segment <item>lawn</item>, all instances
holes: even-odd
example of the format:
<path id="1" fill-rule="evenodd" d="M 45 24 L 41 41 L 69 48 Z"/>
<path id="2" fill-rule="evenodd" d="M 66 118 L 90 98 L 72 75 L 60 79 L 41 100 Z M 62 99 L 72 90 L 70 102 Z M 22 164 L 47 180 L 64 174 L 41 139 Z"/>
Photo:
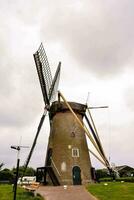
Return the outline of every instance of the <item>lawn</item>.
<path id="1" fill-rule="evenodd" d="M 0 200 L 13 200 L 13 190 L 11 185 L 0 185 Z M 37 196 L 38 197 L 34 197 L 33 193 L 25 191 L 24 189 L 20 188 L 18 188 L 17 192 L 17 196 L 16 200 L 43 200 L 42 198 Z"/>
<path id="2" fill-rule="evenodd" d="M 100 200 L 134 200 L 134 183 L 128 183 L 122 182 L 124 183 L 118 182 L 108 182 L 107 184 L 109 185 L 105 185 L 105 183 L 96 184 L 92 184 L 88 185 L 87 189 L 88 189 L 89 192 L 95 196 Z"/>

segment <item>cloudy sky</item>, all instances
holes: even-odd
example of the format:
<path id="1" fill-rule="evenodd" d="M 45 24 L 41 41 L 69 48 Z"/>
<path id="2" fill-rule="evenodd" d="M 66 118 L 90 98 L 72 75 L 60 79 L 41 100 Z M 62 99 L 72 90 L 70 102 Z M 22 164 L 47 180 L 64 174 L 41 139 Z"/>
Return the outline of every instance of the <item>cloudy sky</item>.
<path id="1" fill-rule="evenodd" d="M 43 42 L 48 57 L 53 75 L 60 60 L 62 64 L 61 76 L 59 88 L 68 100 L 82 103 L 86 103 L 88 92 L 89 94 L 88 102 L 89 106 L 108 105 L 109 109 L 94 110 L 92 114 L 95 120 L 105 151 L 111 162 L 117 165 L 129 165 L 134 167 L 133 145 L 134 137 L 133 131 L 134 117 L 134 80 L 133 76 L 134 72 L 134 30 L 133 26 L 134 16 L 134 0 L 128 0 L 54 0 L 31 0 L 27 1 L 21 0 L 16 0 L 12 1 L 7 0 L 1 1 L 0 16 L 0 114 L 0 162 L 4 162 L 6 167 L 13 167 L 16 163 L 16 152 L 9 147 L 18 144 L 29 146 L 31 145 L 44 107 L 42 96 L 34 62 L 33 54 L 38 48 L 40 43 Z M 48 119 L 46 119 L 42 130 L 33 156 L 30 165 L 34 167 L 41 166 L 44 164 L 47 139 L 49 134 Z M 22 149 L 20 155 L 21 163 L 23 165 L 30 149 Z M 103 167 L 93 158 L 92 162 L 95 167 Z"/>

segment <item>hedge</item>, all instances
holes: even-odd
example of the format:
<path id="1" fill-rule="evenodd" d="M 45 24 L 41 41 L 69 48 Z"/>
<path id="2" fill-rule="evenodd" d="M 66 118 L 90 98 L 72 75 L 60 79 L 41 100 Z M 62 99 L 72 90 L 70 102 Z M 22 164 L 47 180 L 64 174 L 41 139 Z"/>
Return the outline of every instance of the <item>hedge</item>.
<path id="1" fill-rule="evenodd" d="M 122 182 L 121 181 L 127 182 L 131 182 L 134 183 L 134 177 L 119 177 L 121 178 L 117 178 L 114 180 L 120 182 L 118 181 Z M 99 181 L 102 182 L 108 182 L 113 181 L 113 178 L 111 177 L 107 177 L 103 178 L 100 178 Z"/>
<path id="2" fill-rule="evenodd" d="M 134 177 L 123 177 L 119 178 L 116 178 L 116 181 L 120 181 L 129 182 L 133 182 L 134 184 Z"/>

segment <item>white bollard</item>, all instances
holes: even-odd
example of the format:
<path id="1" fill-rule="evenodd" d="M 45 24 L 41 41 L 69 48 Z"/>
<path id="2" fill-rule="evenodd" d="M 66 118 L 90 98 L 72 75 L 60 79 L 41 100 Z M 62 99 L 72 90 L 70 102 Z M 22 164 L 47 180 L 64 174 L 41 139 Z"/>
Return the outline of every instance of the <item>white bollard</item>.
<path id="1" fill-rule="evenodd" d="M 67 189 L 67 185 L 64 185 L 63 188 L 66 189 Z"/>

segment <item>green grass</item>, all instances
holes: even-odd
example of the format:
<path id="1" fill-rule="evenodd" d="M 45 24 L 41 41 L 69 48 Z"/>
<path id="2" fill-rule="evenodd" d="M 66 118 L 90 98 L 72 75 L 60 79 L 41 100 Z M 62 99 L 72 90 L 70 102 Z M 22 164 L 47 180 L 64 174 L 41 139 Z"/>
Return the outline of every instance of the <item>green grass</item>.
<path id="1" fill-rule="evenodd" d="M 0 185 L 0 200 L 13 200 L 13 189 L 11 185 Z M 34 196 L 32 192 L 28 192 L 25 190 L 21 188 L 18 188 L 17 191 L 17 196 L 16 200 L 44 200 L 40 197 L 39 196 L 35 197 Z"/>
<path id="2" fill-rule="evenodd" d="M 108 182 L 107 184 L 109 185 L 104 185 L 105 183 L 96 184 L 92 184 L 88 185 L 87 190 L 88 188 L 88 191 L 100 200 L 134 200 L 134 183 L 127 183 L 123 182 L 125 183 L 117 182 Z"/>

